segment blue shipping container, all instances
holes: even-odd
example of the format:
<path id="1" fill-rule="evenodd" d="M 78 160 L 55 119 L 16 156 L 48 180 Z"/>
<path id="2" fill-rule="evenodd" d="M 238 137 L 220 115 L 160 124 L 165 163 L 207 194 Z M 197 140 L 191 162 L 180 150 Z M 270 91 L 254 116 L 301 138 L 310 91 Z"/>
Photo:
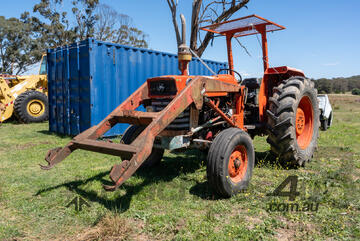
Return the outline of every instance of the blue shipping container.
<path id="1" fill-rule="evenodd" d="M 92 39 L 89 39 L 66 46 L 47 50 L 48 72 L 49 106 L 49 131 L 64 135 L 76 135 L 92 126 L 97 124 L 119 105 L 149 78 L 164 75 L 179 74 L 177 56 L 173 54 L 103 42 Z M 189 65 L 189 72 L 193 75 L 211 75 L 210 71 L 195 58 Z M 113 136 L 122 134 L 128 124 L 119 124 L 106 134 L 106 136 Z M 227 64 L 208 60 L 204 60 L 209 67 L 216 72 L 220 69 L 227 68 Z"/>

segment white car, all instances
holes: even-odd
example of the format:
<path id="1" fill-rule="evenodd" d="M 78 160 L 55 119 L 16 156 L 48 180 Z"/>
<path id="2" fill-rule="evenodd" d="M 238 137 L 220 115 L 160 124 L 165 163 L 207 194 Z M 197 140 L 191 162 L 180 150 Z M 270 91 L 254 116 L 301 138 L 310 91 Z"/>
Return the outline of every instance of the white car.
<path id="1" fill-rule="evenodd" d="M 328 96 L 323 94 L 321 94 L 317 96 L 319 103 L 320 114 L 321 128 L 324 131 L 331 127 L 333 118 L 332 108 L 329 100 Z"/>

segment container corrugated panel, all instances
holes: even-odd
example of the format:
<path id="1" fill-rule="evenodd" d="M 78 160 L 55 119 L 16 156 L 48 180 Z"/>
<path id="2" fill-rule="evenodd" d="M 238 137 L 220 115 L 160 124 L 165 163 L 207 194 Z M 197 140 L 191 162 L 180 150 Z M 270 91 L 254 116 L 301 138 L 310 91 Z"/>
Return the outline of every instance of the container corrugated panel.
<path id="1" fill-rule="evenodd" d="M 76 135 L 101 121 L 149 78 L 164 75 L 179 74 L 177 56 L 173 54 L 103 42 L 92 39 L 89 39 L 66 46 L 47 50 L 49 101 L 49 131 L 64 135 Z M 189 72 L 193 75 L 211 75 L 210 71 L 196 59 L 189 64 Z M 204 60 L 215 73 L 220 69 L 227 68 L 227 64 L 208 60 Z M 122 134 L 128 124 L 119 124 L 105 135 L 112 136 Z"/>

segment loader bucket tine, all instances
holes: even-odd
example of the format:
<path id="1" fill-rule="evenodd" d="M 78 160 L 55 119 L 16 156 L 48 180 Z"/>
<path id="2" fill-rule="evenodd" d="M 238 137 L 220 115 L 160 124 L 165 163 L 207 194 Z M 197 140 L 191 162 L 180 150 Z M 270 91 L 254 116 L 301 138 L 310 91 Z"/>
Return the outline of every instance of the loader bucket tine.
<path id="1" fill-rule="evenodd" d="M 43 170 L 48 170 L 52 169 L 53 165 L 47 164 L 49 165 L 44 166 L 46 165 L 39 164 L 40 168 Z"/>
<path id="2" fill-rule="evenodd" d="M 119 106 L 111 113 L 101 122 L 97 125 L 90 128 L 73 138 L 73 140 L 67 144 L 64 148 L 56 148 L 51 150 L 46 154 L 45 159 L 48 165 L 40 165 L 41 169 L 46 170 L 50 170 L 54 166 L 63 160 L 75 150 L 78 149 L 82 149 L 90 151 L 99 152 L 112 155 L 121 156 L 125 153 L 137 153 L 137 147 L 121 144 L 117 144 L 108 142 L 104 145 L 105 142 L 98 141 L 96 140 L 100 137 L 115 125 L 116 120 L 113 116 L 118 116 L 123 117 L 124 115 L 123 110 L 126 110 L 128 115 L 132 114 L 135 109 L 139 106 L 142 100 L 147 98 L 147 84 L 145 83 L 124 102 Z M 148 114 L 143 117 L 147 122 L 153 116 Z"/>
<path id="3" fill-rule="evenodd" d="M 104 190 L 109 191 L 115 191 L 116 190 L 118 186 L 114 185 L 107 185 L 103 184 L 102 187 L 103 185 Z"/>
<path id="4" fill-rule="evenodd" d="M 45 161 L 49 164 L 47 165 L 45 165 L 39 164 L 41 169 L 44 170 L 49 170 L 56 164 L 60 162 L 65 159 L 68 155 L 70 155 L 73 150 L 74 150 L 73 145 L 71 142 L 68 145 L 63 148 L 60 147 L 49 150 L 45 157 Z"/>
<path id="5" fill-rule="evenodd" d="M 52 165 L 51 164 L 51 160 L 54 156 L 57 153 L 63 148 L 59 147 L 57 148 L 55 148 L 48 151 L 45 157 L 45 161 L 49 164 L 47 165 L 45 165 L 39 164 L 42 170 L 49 170 L 54 166 Z"/>

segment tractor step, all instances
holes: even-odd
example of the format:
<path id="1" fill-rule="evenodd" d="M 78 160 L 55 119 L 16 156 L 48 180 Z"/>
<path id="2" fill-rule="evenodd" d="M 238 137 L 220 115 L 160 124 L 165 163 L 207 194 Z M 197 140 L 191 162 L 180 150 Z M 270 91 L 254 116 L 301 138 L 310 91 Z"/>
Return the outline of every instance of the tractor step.
<path id="1" fill-rule="evenodd" d="M 77 147 L 75 148 L 106 154 L 118 156 L 121 156 L 125 154 L 130 154 L 128 153 L 134 154 L 138 152 L 140 148 L 130 145 L 113 143 L 109 142 L 99 141 L 87 139 L 83 140 L 73 140 L 72 143 Z"/>

